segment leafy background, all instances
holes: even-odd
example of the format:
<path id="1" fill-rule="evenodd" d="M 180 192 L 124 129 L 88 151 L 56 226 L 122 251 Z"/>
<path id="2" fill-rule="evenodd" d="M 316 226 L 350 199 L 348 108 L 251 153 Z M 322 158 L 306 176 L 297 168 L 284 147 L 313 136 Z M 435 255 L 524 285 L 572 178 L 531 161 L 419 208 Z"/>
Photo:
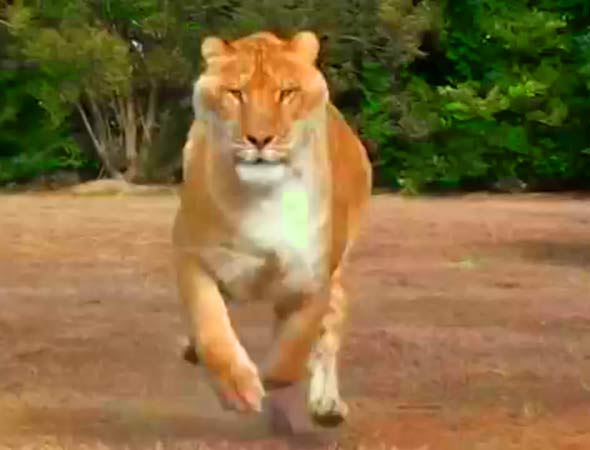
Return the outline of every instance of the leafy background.
<path id="1" fill-rule="evenodd" d="M 590 188 L 590 3 L 586 0 L 413 0 L 208 0 L 19 0 L 0 3 L 0 183 L 19 182 L 60 170 L 77 171 L 93 178 L 100 173 L 134 182 L 165 182 L 178 179 L 181 149 L 191 117 L 190 91 L 200 67 L 199 46 L 204 35 L 213 34 L 231 38 L 264 28 L 287 36 L 301 29 L 312 29 L 323 39 L 320 66 L 329 80 L 334 103 L 341 108 L 371 151 L 378 185 L 414 193 L 431 190 L 488 188 L 499 180 L 516 178 L 525 182 L 533 189 Z"/>

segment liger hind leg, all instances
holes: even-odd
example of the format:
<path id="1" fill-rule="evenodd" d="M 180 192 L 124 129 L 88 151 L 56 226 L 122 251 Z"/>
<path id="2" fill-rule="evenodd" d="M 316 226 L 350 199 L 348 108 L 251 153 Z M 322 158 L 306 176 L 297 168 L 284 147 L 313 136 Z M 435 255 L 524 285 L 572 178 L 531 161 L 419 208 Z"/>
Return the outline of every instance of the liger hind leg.
<path id="1" fill-rule="evenodd" d="M 308 408 L 315 421 L 320 425 L 329 427 L 338 425 L 344 420 L 348 412 L 348 408 L 340 395 L 338 377 L 338 353 L 340 349 L 342 332 L 346 316 L 347 299 L 340 282 L 340 271 L 336 270 L 332 278 L 330 291 L 329 312 L 323 317 L 321 335 L 315 343 L 308 362 L 310 373 L 310 381 L 308 395 Z"/>
<path id="2" fill-rule="evenodd" d="M 327 296 L 315 294 L 285 301 L 275 310 L 277 318 L 274 341 L 270 352 L 262 371 L 263 382 L 270 388 L 283 386 L 299 382 L 305 378 L 307 370 L 307 364 L 311 350 L 320 333 L 323 319 L 328 310 Z"/>

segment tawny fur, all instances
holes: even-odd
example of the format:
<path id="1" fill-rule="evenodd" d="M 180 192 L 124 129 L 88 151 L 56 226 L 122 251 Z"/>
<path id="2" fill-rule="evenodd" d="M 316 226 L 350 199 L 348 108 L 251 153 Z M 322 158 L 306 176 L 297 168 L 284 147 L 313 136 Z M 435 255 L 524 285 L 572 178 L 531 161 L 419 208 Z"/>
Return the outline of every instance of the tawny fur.
<path id="1" fill-rule="evenodd" d="M 311 379 L 308 403 L 311 413 L 319 419 L 342 418 L 346 413 L 346 406 L 340 398 L 336 370 L 341 331 L 345 317 L 346 299 L 340 280 L 340 269 L 346 254 L 357 235 L 363 210 L 370 195 L 372 177 L 369 160 L 359 140 L 330 101 L 325 80 L 315 66 L 319 43 L 313 33 L 301 32 L 290 40 L 282 40 L 269 33 L 259 33 L 228 43 L 216 38 L 207 38 L 201 46 L 206 68 L 195 85 L 195 116 L 184 151 L 184 182 L 180 193 L 181 202 L 174 228 L 179 294 L 186 308 L 190 337 L 207 369 L 224 404 L 240 411 L 260 410 L 265 388 L 301 380 L 310 371 Z M 228 297 L 249 301 L 267 300 L 276 313 L 275 338 L 268 358 L 260 369 L 250 359 L 232 328 L 225 305 Z M 289 222 L 281 208 L 292 191 L 306 200 L 307 218 L 301 228 L 303 245 L 296 244 L 281 227 Z M 236 163 L 236 158 L 243 162 L 257 157 L 269 163 L 283 160 L 284 164 L 253 165 Z"/>

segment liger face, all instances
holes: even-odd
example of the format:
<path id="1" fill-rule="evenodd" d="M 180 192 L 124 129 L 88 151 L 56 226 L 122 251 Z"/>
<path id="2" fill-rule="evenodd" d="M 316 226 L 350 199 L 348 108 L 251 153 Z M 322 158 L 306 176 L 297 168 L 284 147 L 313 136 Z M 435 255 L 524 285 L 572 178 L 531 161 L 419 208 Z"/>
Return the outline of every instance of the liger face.
<path id="1" fill-rule="evenodd" d="M 324 106 L 329 96 L 325 80 L 304 48 L 299 47 L 291 41 L 282 41 L 271 35 L 263 34 L 261 38 L 251 37 L 229 43 L 217 40 L 214 56 L 209 58 L 206 69 L 197 82 L 196 89 L 201 107 L 217 124 L 224 142 L 224 151 L 231 157 L 239 172 L 252 172 L 255 165 L 257 173 L 266 168 L 269 175 L 273 170 L 278 174 L 282 171 L 280 167 L 288 164 L 301 139 L 302 131 L 306 122 L 313 119 L 313 112 Z"/>

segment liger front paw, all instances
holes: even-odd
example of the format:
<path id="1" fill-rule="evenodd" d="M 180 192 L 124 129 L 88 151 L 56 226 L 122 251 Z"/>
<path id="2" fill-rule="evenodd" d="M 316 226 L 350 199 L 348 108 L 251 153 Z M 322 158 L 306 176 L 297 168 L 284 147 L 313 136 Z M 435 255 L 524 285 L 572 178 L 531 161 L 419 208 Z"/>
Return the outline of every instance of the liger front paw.
<path id="1" fill-rule="evenodd" d="M 215 376 L 216 391 L 224 408 L 241 412 L 262 412 L 262 401 L 265 395 L 265 392 L 256 366 L 247 358 L 236 358 L 229 366 L 226 370 L 222 371 Z"/>

